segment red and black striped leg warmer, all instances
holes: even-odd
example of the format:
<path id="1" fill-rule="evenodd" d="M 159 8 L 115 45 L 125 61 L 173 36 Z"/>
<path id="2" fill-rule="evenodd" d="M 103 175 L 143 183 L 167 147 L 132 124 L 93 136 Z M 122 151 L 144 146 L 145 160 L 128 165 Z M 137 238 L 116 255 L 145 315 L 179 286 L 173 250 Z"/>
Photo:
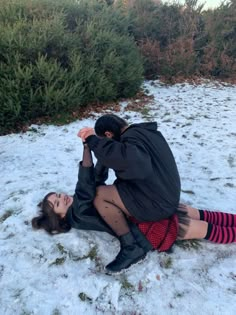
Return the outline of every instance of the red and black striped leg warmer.
<path id="1" fill-rule="evenodd" d="M 236 227 L 226 227 L 214 225 L 210 223 L 208 225 L 208 230 L 205 239 L 211 241 L 215 243 L 224 244 L 236 242 Z"/>
<path id="2" fill-rule="evenodd" d="M 200 216 L 200 220 L 205 221 L 212 224 L 220 226 L 229 227 L 236 227 L 236 215 L 228 213 L 211 211 L 203 210 L 199 210 Z"/>

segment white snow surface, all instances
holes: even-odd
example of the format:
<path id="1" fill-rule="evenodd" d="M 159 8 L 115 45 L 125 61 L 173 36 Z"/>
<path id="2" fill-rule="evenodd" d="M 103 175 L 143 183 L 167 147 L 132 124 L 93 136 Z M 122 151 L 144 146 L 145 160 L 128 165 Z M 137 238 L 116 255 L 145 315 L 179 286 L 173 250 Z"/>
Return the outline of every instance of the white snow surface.
<path id="1" fill-rule="evenodd" d="M 31 226 L 31 220 L 37 213 L 37 204 L 49 190 L 73 194 L 77 179 L 78 163 L 82 156 L 82 144 L 76 134 L 81 127 L 94 125 L 97 115 L 62 126 L 32 125 L 28 132 L 8 135 L 0 137 L 0 296 L 0 315 L 24 314 L 51 315 L 109 314 L 128 315 L 186 314 L 229 315 L 236 314 L 236 244 L 222 245 L 214 244 L 203 240 L 198 242 L 184 242 L 184 246 L 174 245 L 172 254 L 150 252 L 145 261 L 130 268 L 126 273 L 116 276 L 109 276 L 102 271 L 104 266 L 115 257 L 119 249 L 118 241 L 106 233 L 72 230 L 66 234 L 50 236 L 43 231 L 34 231 Z M 126 111 L 127 102 L 121 102 L 121 110 L 117 114 L 127 119 L 130 124 L 145 121 L 157 121 L 159 129 L 168 141 L 176 159 L 182 182 L 181 201 L 200 208 L 236 213 L 236 86 L 204 80 L 200 85 L 184 83 L 168 86 L 156 81 L 145 82 L 144 87 L 154 98 L 142 111 Z M 111 170 L 108 183 L 112 183 L 115 178 Z M 96 258 L 94 260 L 91 254 L 93 248 Z"/>

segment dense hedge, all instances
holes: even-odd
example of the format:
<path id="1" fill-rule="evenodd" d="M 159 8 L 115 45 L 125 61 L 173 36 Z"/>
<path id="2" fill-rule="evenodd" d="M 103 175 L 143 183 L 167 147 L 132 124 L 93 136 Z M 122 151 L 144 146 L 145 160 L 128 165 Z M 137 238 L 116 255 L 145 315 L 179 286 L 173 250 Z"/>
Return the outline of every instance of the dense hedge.
<path id="1" fill-rule="evenodd" d="M 114 100 L 120 97 L 126 97 L 134 95 L 139 88 L 142 81 L 143 66 L 141 58 L 134 41 L 128 34 L 126 18 L 116 10 L 102 2 L 92 1 L 58 0 L 0 0 L 0 107 L 0 124 L 1 132 L 34 118 L 45 115 L 52 116 L 58 113 L 66 112 L 79 107 L 89 102 Z"/>
<path id="2" fill-rule="evenodd" d="M 236 79 L 236 0 L 229 0 L 213 10 L 204 10 L 204 5 L 197 0 L 185 0 L 185 5 L 176 2 L 164 4 L 157 0 L 0 0 L 0 134 L 23 123 L 40 116 L 53 116 L 58 113 L 69 112 L 90 102 L 95 103 L 131 96 L 137 92 L 143 79 L 142 74 L 147 78 L 156 78 L 161 76 L 173 81 L 176 76 L 187 77 L 194 75 Z"/>
<path id="3" fill-rule="evenodd" d="M 236 0 L 229 0 L 223 3 L 217 8 L 213 10 L 204 10 L 204 4 L 198 4 L 203 1 L 193 0 L 185 0 L 184 5 L 173 0 L 173 3 L 163 4 L 156 0 L 126 0 L 127 13 L 129 20 L 129 31 L 133 34 L 141 52 L 144 58 L 145 75 L 150 78 L 155 78 L 160 75 L 164 76 L 170 79 L 177 76 L 183 76 L 187 77 L 191 75 L 212 76 L 219 78 L 236 78 Z"/>

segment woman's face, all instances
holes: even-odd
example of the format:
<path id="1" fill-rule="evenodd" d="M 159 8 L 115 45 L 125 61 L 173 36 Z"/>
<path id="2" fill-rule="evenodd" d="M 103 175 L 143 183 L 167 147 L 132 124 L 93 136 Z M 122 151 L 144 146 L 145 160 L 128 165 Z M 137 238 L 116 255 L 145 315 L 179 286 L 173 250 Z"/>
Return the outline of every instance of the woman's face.
<path id="1" fill-rule="evenodd" d="M 47 199 L 51 204 L 52 202 L 54 212 L 57 214 L 58 214 L 63 218 L 66 214 L 68 209 L 71 205 L 73 202 L 73 197 L 67 195 L 63 193 L 52 193 Z"/>

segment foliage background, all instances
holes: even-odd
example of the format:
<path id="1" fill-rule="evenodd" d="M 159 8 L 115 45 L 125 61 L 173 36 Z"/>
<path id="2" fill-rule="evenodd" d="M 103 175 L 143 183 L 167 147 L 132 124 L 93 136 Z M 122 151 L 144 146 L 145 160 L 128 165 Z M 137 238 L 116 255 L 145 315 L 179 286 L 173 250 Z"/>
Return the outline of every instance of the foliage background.
<path id="1" fill-rule="evenodd" d="M 83 106 L 89 103 L 96 107 L 101 103 L 135 95 L 139 89 L 144 77 L 150 79 L 163 78 L 171 82 L 179 78 L 188 78 L 193 76 L 210 77 L 235 80 L 236 76 L 236 0 L 231 0 L 212 10 L 204 10 L 204 5 L 198 3 L 198 0 L 186 0 L 184 5 L 176 2 L 166 4 L 156 0 L 77 0 L 0 0 L 1 10 L 0 15 L 0 135 L 40 117 L 57 117 L 61 115 L 73 113 Z"/>
<path id="2" fill-rule="evenodd" d="M 138 90 L 143 78 L 143 70 L 142 59 L 133 39 L 128 33 L 126 24 L 122 15 L 107 4 L 94 1 L 87 1 L 63 0 L 0 0 L 1 11 L 0 16 L 0 70 L 1 74 L 0 81 L 0 124 L 1 128 L 7 129 L 18 124 L 44 115 L 51 116 L 61 113 L 70 111 L 91 102 L 101 102 L 134 95 Z"/>

